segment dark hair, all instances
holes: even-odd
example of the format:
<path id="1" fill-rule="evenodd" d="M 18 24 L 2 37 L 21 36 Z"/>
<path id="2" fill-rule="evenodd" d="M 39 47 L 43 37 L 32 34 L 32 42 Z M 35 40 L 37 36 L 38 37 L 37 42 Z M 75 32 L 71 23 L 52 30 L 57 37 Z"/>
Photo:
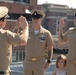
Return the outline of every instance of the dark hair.
<path id="1" fill-rule="evenodd" d="M 4 17 L 0 18 L 0 21 L 5 21 L 3 20 L 9 18 L 8 14 L 7 13 Z"/>
<path id="2" fill-rule="evenodd" d="M 64 67 L 66 67 L 66 62 L 67 60 L 65 55 L 60 55 L 57 59 L 56 64 L 56 68 L 59 68 L 58 63 L 62 58 L 64 61 Z"/>
<path id="3" fill-rule="evenodd" d="M 4 21 L 5 17 L 1 18 L 0 17 L 0 21 Z"/>

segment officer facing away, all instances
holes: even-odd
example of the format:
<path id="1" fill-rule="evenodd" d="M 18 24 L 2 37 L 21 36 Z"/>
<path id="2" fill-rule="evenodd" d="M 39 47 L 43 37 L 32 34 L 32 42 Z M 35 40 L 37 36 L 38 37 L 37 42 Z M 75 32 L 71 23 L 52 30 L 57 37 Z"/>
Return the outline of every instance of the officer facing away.
<path id="1" fill-rule="evenodd" d="M 66 64 L 67 75 L 76 75 L 76 14 L 75 12 L 74 19 L 74 27 L 70 27 L 64 34 L 63 32 L 63 28 L 65 23 L 63 18 L 60 19 L 59 28 L 59 35 L 58 33 L 59 38 L 59 42 L 62 44 L 66 42 L 70 43 L 69 44 L 69 50 L 67 56 L 67 66 Z"/>
<path id="2" fill-rule="evenodd" d="M 10 66 L 12 58 L 12 45 L 19 45 L 17 46 L 22 45 L 26 45 L 28 37 L 28 24 L 26 18 L 22 16 L 18 18 L 18 23 L 19 25 L 22 29 L 22 34 L 19 34 L 21 35 L 12 32 L 8 30 L 4 30 L 3 28 L 5 27 L 6 23 L 6 19 L 8 15 L 8 8 L 4 6 L 0 6 L 0 75 L 10 75 Z"/>
<path id="3" fill-rule="evenodd" d="M 25 47 L 26 48 L 25 51 L 25 58 L 23 68 L 23 75 L 44 75 L 44 70 L 50 66 L 51 60 L 53 53 L 53 41 L 52 36 L 50 32 L 50 31 L 47 30 L 41 26 L 42 21 L 45 16 L 45 13 L 44 12 L 40 10 L 35 9 L 31 11 L 32 21 L 32 26 L 29 31 L 29 36 L 27 44 Z M 45 62 L 45 51 L 47 47 L 48 53 L 47 62 Z"/>

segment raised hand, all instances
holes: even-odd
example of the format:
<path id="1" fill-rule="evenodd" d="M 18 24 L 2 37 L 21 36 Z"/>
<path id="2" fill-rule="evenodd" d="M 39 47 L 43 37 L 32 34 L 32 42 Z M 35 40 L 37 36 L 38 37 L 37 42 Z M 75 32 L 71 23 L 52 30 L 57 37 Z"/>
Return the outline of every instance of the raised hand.
<path id="1" fill-rule="evenodd" d="M 21 28 L 23 29 L 27 27 L 28 27 L 28 23 L 25 17 L 21 16 L 18 18 L 18 23 Z"/>
<path id="2" fill-rule="evenodd" d="M 59 29 L 62 29 L 64 27 L 65 21 L 64 23 L 64 18 L 61 18 L 59 22 Z"/>

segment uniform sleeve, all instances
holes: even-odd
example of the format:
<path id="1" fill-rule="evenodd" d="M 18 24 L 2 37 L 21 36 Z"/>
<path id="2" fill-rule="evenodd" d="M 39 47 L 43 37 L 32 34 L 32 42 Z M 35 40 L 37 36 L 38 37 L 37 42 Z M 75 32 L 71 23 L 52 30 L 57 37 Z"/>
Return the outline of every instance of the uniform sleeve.
<path id="1" fill-rule="evenodd" d="M 19 45 L 20 43 L 20 36 L 15 33 L 11 32 L 12 31 L 7 31 L 7 36 L 8 42 L 12 44 L 13 45 Z"/>
<path id="2" fill-rule="evenodd" d="M 54 43 L 54 42 L 51 34 L 48 30 L 47 37 L 47 46 L 55 44 Z"/>
<path id="3" fill-rule="evenodd" d="M 63 41 L 66 42 L 68 41 L 68 37 L 67 37 L 69 30 L 67 31 L 64 33 L 63 33 L 62 37 L 63 35 Z"/>

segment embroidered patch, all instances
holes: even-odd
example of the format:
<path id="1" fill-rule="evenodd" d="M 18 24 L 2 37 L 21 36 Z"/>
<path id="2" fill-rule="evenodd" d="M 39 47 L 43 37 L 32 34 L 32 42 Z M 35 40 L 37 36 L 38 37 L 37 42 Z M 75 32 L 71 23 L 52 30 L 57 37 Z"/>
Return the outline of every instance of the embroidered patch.
<path id="1" fill-rule="evenodd" d="M 46 39 L 45 35 L 42 35 L 38 38 L 41 40 L 46 40 Z"/>

